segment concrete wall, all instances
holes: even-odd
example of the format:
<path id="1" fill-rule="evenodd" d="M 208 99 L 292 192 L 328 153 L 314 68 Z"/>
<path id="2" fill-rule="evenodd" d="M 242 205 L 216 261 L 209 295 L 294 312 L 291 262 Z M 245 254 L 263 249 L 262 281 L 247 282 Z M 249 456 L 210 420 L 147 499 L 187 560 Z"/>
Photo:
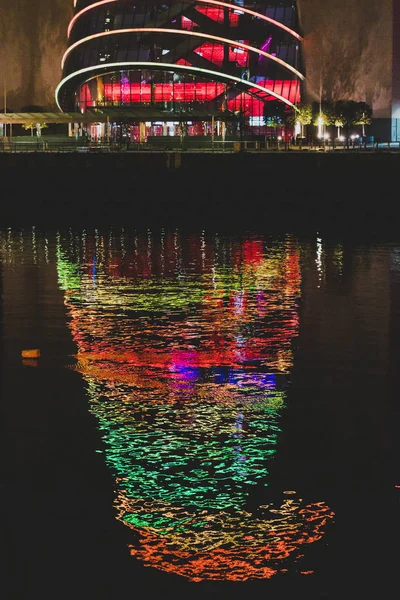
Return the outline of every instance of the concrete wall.
<path id="1" fill-rule="evenodd" d="M 55 107 L 54 92 L 56 85 L 60 82 L 61 71 L 60 66 L 61 58 L 67 43 L 66 31 L 73 8 L 73 0 L 0 0 L 0 109 L 4 104 L 4 96 L 3 85 L 5 68 L 7 83 L 7 106 L 15 111 L 28 104 L 44 105 L 49 107 Z"/>

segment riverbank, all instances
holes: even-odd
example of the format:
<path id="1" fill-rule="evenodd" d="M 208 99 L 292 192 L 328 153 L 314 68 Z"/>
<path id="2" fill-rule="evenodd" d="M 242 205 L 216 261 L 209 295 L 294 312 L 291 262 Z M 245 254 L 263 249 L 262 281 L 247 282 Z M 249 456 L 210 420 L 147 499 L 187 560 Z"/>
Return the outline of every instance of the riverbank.
<path id="1" fill-rule="evenodd" d="M 397 178 L 400 167 L 400 153 L 396 152 L 304 152 L 232 153 L 228 154 L 155 152 L 149 153 L 44 153 L 0 154 L 0 168 L 3 220 L 44 218 L 51 221 L 60 217 L 82 219 L 95 213 L 102 219 L 117 219 L 130 214 L 139 217 L 163 220 L 184 216 L 200 218 L 212 215 L 223 218 L 258 219 L 275 215 L 296 220 L 300 218 L 323 220 L 350 218 L 355 219 L 390 220 L 400 213 L 396 200 Z"/>

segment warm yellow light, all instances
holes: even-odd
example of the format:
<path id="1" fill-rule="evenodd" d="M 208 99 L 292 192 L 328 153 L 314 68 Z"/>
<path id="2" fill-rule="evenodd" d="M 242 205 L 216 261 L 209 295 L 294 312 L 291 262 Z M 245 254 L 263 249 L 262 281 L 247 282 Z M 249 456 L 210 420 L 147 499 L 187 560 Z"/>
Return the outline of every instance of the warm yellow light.
<path id="1" fill-rule="evenodd" d="M 317 125 L 318 123 L 318 137 L 321 138 L 323 137 L 323 119 L 321 115 L 318 118 Z"/>

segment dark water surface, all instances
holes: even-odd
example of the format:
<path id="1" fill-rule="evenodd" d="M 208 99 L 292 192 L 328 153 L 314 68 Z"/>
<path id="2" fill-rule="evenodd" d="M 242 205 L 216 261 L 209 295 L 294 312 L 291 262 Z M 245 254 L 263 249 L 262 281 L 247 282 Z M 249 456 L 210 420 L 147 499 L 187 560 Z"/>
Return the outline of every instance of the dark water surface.
<path id="1" fill-rule="evenodd" d="M 310 231 L 306 234 L 202 230 L 179 228 L 23 229 L 16 227 L 0 231 L 1 287 L 1 523 L 2 579 L 7 598 L 94 598 L 159 597 L 194 598 L 289 597 L 336 598 L 386 596 L 397 581 L 400 500 L 398 376 L 400 317 L 400 241 L 369 235 L 359 238 Z M 21 349 L 40 348 L 41 358 L 21 360 Z"/>

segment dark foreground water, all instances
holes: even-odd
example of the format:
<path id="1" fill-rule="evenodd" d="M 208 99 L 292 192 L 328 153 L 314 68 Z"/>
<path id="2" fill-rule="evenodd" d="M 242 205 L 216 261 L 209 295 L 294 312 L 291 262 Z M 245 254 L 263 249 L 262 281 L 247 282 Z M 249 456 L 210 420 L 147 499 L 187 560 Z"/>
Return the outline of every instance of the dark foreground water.
<path id="1" fill-rule="evenodd" d="M 305 597 L 320 598 L 387 597 L 398 578 L 400 505 L 398 372 L 400 352 L 400 240 L 367 235 L 270 233 L 268 229 L 222 232 L 213 229 L 108 227 L 64 229 L 12 228 L 0 231 L 1 287 L 1 546 L 2 588 L 6 598 L 180 598 Z M 40 359 L 21 359 L 21 349 L 40 348 Z"/>

